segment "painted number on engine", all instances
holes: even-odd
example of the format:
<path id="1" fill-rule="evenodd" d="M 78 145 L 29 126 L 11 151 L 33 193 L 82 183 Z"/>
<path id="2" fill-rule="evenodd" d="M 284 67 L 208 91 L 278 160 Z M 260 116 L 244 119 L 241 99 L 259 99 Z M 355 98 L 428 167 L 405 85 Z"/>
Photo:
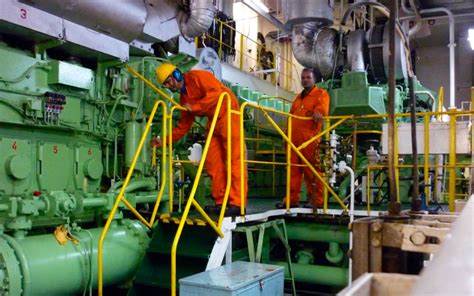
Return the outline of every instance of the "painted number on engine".
<path id="1" fill-rule="evenodd" d="M 91 156 L 92 155 L 92 151 L 90 147 L 88 150 L 88 155 Z"/>
<path id="2" fill-rule="evenodd" d="M 16 151 L 17 149 L 17 144 L 15 140 L 12 145 L 12 149 Z"/>
<path id="3" fill-rule="evenodd" d="M 53 152 L 54 154 L 58 154 L 58 152 L 59 150 L 57 145 L 54 145 L 53 148 Z"/>
<path id="4" fill-rule="evenodd" d="M 26 19 L 27 17 L 27 10 L 22 8 L 21 10 L 20 8 L 20 18 L 22 19 Z"/>

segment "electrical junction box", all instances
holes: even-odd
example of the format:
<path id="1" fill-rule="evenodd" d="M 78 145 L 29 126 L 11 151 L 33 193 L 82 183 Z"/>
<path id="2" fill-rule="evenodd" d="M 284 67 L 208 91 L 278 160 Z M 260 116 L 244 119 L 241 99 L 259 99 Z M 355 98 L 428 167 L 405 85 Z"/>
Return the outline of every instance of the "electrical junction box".
<path id="1" fill-rule="evenodd" d="M 284 268 L 280 266 L 238 261 L 207 271 L 190 276 L 179 280 L 181 296 L 249 296 L 283 296 L 284 288 Z"/>

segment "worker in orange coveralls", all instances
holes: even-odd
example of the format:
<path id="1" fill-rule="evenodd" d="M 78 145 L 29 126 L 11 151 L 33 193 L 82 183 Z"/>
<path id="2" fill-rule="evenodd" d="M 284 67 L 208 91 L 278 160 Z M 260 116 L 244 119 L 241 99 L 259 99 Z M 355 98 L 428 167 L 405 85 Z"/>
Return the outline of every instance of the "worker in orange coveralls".
<path id="1" fill-rule="evenodd" d="M 312 120 L 292 119 L 292 129 L 291 138 L 296 148 L 321 132 L 323 122 L 322 117 L 328 115 L 330 102 L 328 92 L 315 86 L 314 74 L 312 68 L 304 68 L 301 74 L 301 82 L 304 89 L 295 99 L 290 110 L 291 114 L 302 117 L 312 117 Z M 299 207 L 300 194 L 302 182 L 302 173 L 304 175 L 308 196 L 308 202 L 307 206 L 313 208 L 321 208 L 323 201 L 322 197 L 323 185 L 310 169 L 307 167 L 296 166 L 304 163 L 293 150 L 291 150 L 290 189 L 290 207 Z M 312 164 L 317 172 L 322 176 L 322 170 L 320 165 L 319 150 L 319 139 L 301 150 L 302 155 Z M 276 204 L 277 208 L 286 208 L 286 197 L 284 201 Z"/>
<path id="2" fill-rule="evenodd" d="M 188 110 L 182 111 L 178 125 L 172 130 L 172 141 L 175 142 L 181 139 L 193 125 L 195 116 L 204 116 L 208 118 L 208 128 L 215 113 L 219 98 L 224 91 L 230 95 L 232 110 L 239 110 L 239 104 L 234 94 L 208 71 L 198 70 L 192 70 L 184 74 L 175 66 L 164 62 L 156 70 L 158 80 L 162 85 L 173 91 L 180 91 L 180 104 Z M 212 181 L 212 187 L 211 194 L 215 201 L 215 206 L 206 207 L 206 211 L 211 214 L 216 214 L 220 212 L 224 198 L 227 179 L 226 169 L 227 153 L 227 102 L 224 98 L 218 117 L 205 162 L 205 167 Z M 231 185 L 229 198 L 225 213 L 226 216 L 235 216 L 240 214 L 241 199 L 246 203 L 247 189 L 247 172 L 245 171 L 244 180 L 241 179 L 240 162 L 240 148 L 239 115 L 231 114 Z M 241 181 L 244 187 L 244 196 L 241 197 L 240 186 Z"/>

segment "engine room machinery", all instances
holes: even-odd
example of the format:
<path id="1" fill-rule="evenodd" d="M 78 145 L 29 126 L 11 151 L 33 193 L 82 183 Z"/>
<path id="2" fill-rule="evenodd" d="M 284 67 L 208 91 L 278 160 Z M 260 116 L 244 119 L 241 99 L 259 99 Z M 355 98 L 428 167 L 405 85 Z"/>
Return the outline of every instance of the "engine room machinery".
<path id="1" fill-rule="evenodd" d="M 420 272 L 426 251 L 415 247 L 410 252 L 397 250 L 402 244 L 384 239 L 395 233 L 400 238 L 412 223 L 406 221 L 407 228 L 370 217 L 385 214 L 389 202 L 387 137 L 388 87 L 389 24 L 386 18 L 378 25 L 338 31 L 329 27 L 333 22 L 333 9 L 324 1 L 317 5 L 308 0 L 297 6 L 286 0 L 285 26 L 292 31 L 293 54 L 301 64 L 316 69 L 318 86 L 327 90 L 331 97 L 330 117 L 326 121 L 320 153 L 325 173 L 323 177 L 341 201 L 334 200 L 327 188 L 325 209 L 302 208 L 275 210 L 274 203 L 283 199 L 287 185 L 286 164 L 286 145 L 278 129 L 286 129 L 286 118 L 291 102 L 233 82 L 221 71 L 219 55 L 208 47 L 196 53 L 193 38 L 207 31 L 214 17 L 215 9 L 212 0 L 190 0 L 178 5 L 163 0 L 123 1 L 107 9 L 85 1 L 25 1 L 6 0 L 0 13 L 0 295 L 77 295 L 97 292 L 99 270 L 99 243 L 104 227 L 133 164 L 135 170 L 122 196 L 144 217 L 152 216 L 157 195 L 162 194 L 157 222 L 149 228 L 122 202 L 113 216 L 101 250 L 104 294 L 143 295 L 150 293 L 165 295 L 173 292 L 170 262 L 171 251 L 181 216 L 198 173 L 201 149 L 206 145 L 206 121 L 198 118 L 189 134 L 162 157 L 161 150 L 151 146 L 152 139 L 163 135 L 163 114 L 157 111 L 138 158 L 137 150 L 156 101 L 162 101 L 170 111 L 169 98 L 179 102 L 179 95 L 159 88 L 154 71 L 161 63 L 173 63 L 185 72 L 197 68 L 211 71 L 235 93 L 241 103 L 251 103 L 242 115 L 248 160 L 249 188 L 247 216 L 223 219 L 223 239 L 194 211 L 186 221 L 177 252 L 175 277 L 179 279 L 225 263 L 241 260 L 280 265 L 286 267 L 286 290 L 303 294 L 339 292 L 364 271 Z M 455 194 L 467 194 L 472 177 L 467 168 L 447 166 L 452 162 L 450 145 L 441 145 L 421 159 L 430 165 L 420 169 L 420 190 L 424 211 L 447 212 L 447 176 L 455 170 Z M 404 41 L 397 36 L 395 113 L 408 113 L 410 108 L 409 68 Z M 413 187 L 411 149 L 401 145 L 399 151 L 398 194 L 402 209 L 409 209 Z M 472 121 L 453 122 L 459 138 L 454 160 L 456 164 L 472 164 L 470 142 L 462 141 L 472 135 Z M 438 95 L 416 80 L 413 85 L 416 98 L 416 112 L 443 111 Z M 202 207 L 212 204 L 209 178 L 204 171 L 194 198 Z M 436 127 L 448 137 L 451 124 L 428 112 L 425 120 L 418 118 L 418 126 Z M 410 117 L 398 116 L 397 122 L 401 143 L 408 134 Z M 378 260 L 372 267 L 363 264 L 371 255 Z M 337 116 L 353 116 L 336 126 Z M 354 222 L 354 217 L 369 217 L 369 222 Z M 176 112 L 170 115 L 174 124 L 180 116 Z M 425 139 L 421 130 L 417 138 L 420 143 Z M 271 117 L 277 127 L 270 125 L 267 116 Z M 428 137 L 435 138 L 436 131 L 429 132 Z"/>

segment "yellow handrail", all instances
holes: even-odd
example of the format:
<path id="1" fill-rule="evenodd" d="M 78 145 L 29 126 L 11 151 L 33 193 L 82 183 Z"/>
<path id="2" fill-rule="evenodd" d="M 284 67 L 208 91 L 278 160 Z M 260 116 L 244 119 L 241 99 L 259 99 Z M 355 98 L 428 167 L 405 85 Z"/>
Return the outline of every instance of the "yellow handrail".
<path id="1" fill-rule="evenodd" d="M 231 139 L 230 135 L 231 131 L 230 127 L 231 117 L 231 110 L 230 106 L 231 98 L 229 94 L 224 91 L 220 96 L 217 104 L 215 113 L 212 120 L 206 142 L 193 185 L 176 233 L 171 250 L 171 295 L 176 296 L 176 256 L 178 244 L 188 215 L 192 204 L 193 205 L 220 237 L 225 237 L 218 225 L 222 225 L 222 221 L 225 211 L 225 206 L 227 202 L 229 192 L 228 188 L 230 188 L 230 161 Z M 227 118 L 228 148 L 227 158 L 228 156 L 227 167 L 228 174 L 227 177 L 226 191 L 217 226 L 194 199 L 207 155 L 208 153 L 211 141 L 224 98 L 227 98 Z M 243 185 L 243 178 L 241 181 L 241 185 Z M 241 160 L 244 156 L 242 153 Z"/>
<path id="2" fill-rule="evenodd" d="M 325 187 L 330 192 L 345 211 L 347 211 L 347 208 L 338 195 L 334 191 L 319 174 L 293 143 L 289 137 L 285 135 L 285 134 L 281 129 L 268 114 L 267 111 L 280 114 L 289 117 L 289 122 L 291 118 L 296 118 L 306 120 L 313 120 L 312 117 L 302 117 L 298 116 L 285 112 L 283 112 L 249 102 L 244 102 L 241 106 L 240 113 L 243 114 L 246 107 L 250 107 L 261 110 L 268 121 L 278 132 L 283 138 L 286 142 L 288 146 L 295 151 L 295 152 L 316 177 L 319 181 L 320 180 Z M 244 139 L 243 119 L 241 115 L 240 124 L 240 130 L 241 138 Z M 241 178 L 244 174 L 244 161 L 245 160 L 241 159 Z M 242 201 L 241 208 L 241 213 L 243 216 L 244 210 L 244 204 Z M 287 173 L 287 193 L 288 195 L 289 179 Z M 244 149 L 244 144 L 241 140 L 241 153 Z M 346 116 L 341 118 L 345 120 L 351 118 Z M 287 198 L 287 209 L 289 209 L 289 202 Z M 243 189 L 241 186 L 241 194 L 243 197 Z M 291 131 L 288 132 L 291 138 Z M 287 166 L 287 171 L 289 170 Z"/>
<path id="3" fill-rule="evenodd" d="M 120 203 L 123 202 L 132 213 L 144 224 L 148 227 L 151 228 L 155 220 L 158 208 L 161 201 L 164 190 L 166 178 L 166 171 L 165 167 L 166 157 L 166 136 L 163 140 L 162 149 L 162 184 L 156 200 L 150 221 L 147 221 L 124 197 L 124 193 L 128 185 L 145 142 L 157 110 L 160 105 L 163 109 L 163 122 L 162 131 L 166 134 L 166 113 L 167 105 L 162 101 L 156 101 L 154 104 L 145 128 L 135 153 L 130 167 L 121 189 L 109 214 L 108 218 L 99 238 L 98 247 L 98 295 L 103 296 L 103 243 L 107 232 L 115 215 L 115 213 Z"/>
<path id="4" fill-rule="evenodd" d="M 181 110 L 187 110 L 179 104 L 174 101 L 170 96 L 163 91 L 157 87 L 149 80 L 140 74 L 137 70 L 130 66 L 131 65 L 126 64 L 125 66 L 129 71 L 140 79 L 154 90 L 159 94 L 165 99 L 173 104 L 177 108 Z"/>

